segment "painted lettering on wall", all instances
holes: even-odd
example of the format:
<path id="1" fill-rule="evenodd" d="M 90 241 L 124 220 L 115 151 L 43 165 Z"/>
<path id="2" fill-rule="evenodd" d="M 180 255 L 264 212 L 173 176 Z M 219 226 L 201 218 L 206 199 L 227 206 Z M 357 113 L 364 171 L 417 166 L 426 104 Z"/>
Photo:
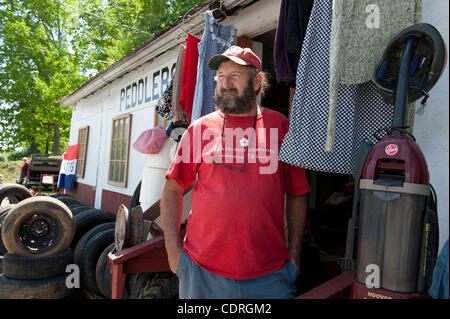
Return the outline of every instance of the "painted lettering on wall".
<path id="1" fill-rule="evenodd" d="M 120 89 L 120 111 L 124 111 L 153 101 L 157 101 L 167 88 L 174 75 L 176 63 L 173 63 L 171 67 L 165 66 L 160 69 L 155 71 L 149 75 L 145 76 L 130 84 Z"/>

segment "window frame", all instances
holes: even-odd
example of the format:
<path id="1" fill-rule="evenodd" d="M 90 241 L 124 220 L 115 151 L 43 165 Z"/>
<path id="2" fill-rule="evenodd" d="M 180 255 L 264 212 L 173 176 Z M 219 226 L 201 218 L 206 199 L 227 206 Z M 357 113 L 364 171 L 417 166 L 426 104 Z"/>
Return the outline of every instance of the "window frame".
<path id="1" fill-rule="evenodd" d="M 89 126 L 83 126 L 78 129 L 78 139 L 77 144 L 79 145 L 78 160 L 77 158 L 76 176 L 78 178 L 84 178 L 86 165 L 87 155 L 89 136 Z M 84 130 L 85 131 L 85 135 L 84 136 L 85 140 L 81 144 L 80 138 L 81 134 Z"/>
<path id="2" fill-rule="evenodd" d="M 110 144 L 110 152 L 108 162 L 107 180 L 107 184 L 118 187 L 125 188 L 127 187 L 128 174 L 129 162 L 130 142 L 132 119 L 132 114 L 125 114 L 113 118 L 112 121 L 111 133 Z M 125 153 L 126 155 L 126 160 L 120 159 L 112 159 L 113 145 L 115 141 L 127 141 L 127 149 Z M 128 119 L 129 124 L 128 127 L 127 138 L 118 138 L 114 139 L 114 132 L 115 124 L 118 120 L 120 125 L 120 120 L 124 120 Z M 114 178 L 118 176 L 120 180 L 120 169 L 121 165 L 120 163 L 117 175 L 116 176 L 115 167 L 113 173 L 113 181 L 110 178 L 111 165 L 115 164 L 118 160 L 121 163 L 123 162 L 125 166 L 124 171 L 124 180 L 121 182 L 115 181 Z M 122 126 L 122 134 L 126 133 L 125 132 L 125 125 Z M 117 155 L 118 152 L 118 147 L 116 145 L 115 151 Z M 121 147 L 121 154 L 123 154 L 123 151 Z M 123 148 L 123 142 L 122 145 Z"/>

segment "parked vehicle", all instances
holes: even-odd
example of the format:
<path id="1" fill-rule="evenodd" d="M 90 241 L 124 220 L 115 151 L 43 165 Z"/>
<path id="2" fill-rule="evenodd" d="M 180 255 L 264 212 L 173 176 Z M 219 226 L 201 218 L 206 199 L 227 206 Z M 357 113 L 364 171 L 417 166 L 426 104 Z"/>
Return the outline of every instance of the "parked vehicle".
<path id="1" fill-rule="evenodd" d="M 32 154 L 31 157 L 30 163 L 27 174 L 26 186 L 29 187 L 33 185 L 40 185 L 40 179 L 42 174 L 58 175 L 60 170 L 61 162 L 62 161 L 60 157 L 50 157 L 44 154 Z"/>

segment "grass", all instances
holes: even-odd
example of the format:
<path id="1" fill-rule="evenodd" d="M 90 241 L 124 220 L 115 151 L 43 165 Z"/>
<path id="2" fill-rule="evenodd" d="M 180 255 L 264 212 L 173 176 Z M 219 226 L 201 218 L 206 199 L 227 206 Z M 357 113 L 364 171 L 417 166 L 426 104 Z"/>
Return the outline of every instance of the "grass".
<path id="1" fill-rule="evenodd" d="M 1 183 L 6 184 L 15 184 L 20 178 L 20 171 L 23 164 L 23 160 L 19 160 L 15 161 L 5 162 L 0 162 L 0 172 L 3 176 Z M 52 190 L 51 186 L 42 186 L 41 194 L 52 194 Z M 38 186 L 31 186 L 35 191 L 37 195 L 38 192 Z"/>
<path id="2" fill-rule="evenodd" d="M 16 180 L 19 180 L 20 176 L 20 171 L 23 164 L 23 160 L 17 160 L 19 161 L 4 162 L 0 162 L 0 172 L 3 176 L 2 183 L 6 184 L 7 183 L 16 183 Z"/>

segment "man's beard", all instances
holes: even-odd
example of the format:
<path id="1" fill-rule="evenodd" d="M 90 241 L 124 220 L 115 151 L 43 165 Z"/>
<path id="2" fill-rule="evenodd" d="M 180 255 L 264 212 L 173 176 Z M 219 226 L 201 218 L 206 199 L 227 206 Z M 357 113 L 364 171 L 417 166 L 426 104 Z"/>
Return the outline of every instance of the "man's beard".
<path id="1" fill-rule="evenodd" d="M 244 89 L 242 95 L 239 95 L 237 89 L 234 88 L 230 89 L 223 89 L 220 95 L 216 86 L 214 96 L 214 104 L 216 108 L 222 110 L 226 114 L 240 114 L 249 112 L 254 104 L 256 100 L 256 95 L 253 89 L 253 82 L 251 79 Z M 230 93 L 236 94 L 232 97 L 224 95 Z"/>

